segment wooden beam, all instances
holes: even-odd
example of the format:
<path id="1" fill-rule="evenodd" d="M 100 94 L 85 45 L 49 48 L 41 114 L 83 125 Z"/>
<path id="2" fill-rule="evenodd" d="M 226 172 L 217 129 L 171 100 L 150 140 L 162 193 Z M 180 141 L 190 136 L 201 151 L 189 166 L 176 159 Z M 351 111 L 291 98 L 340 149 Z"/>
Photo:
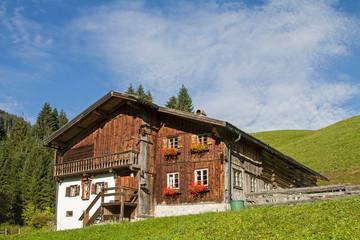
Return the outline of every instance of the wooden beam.
<path id="1" fill-rule="evenodd" d="M 221 139 L 221 136 L 218 131 L 216 127 L 212 127 L 212 132 L 215 137 Z"/>
<path id="2" fill-rule="evenodd" d="M 68 146 L 68 144 L 63 143 L 54 141 L 50 142 L 54 145 L 65 148 L 69 147 Z"/>
<path id="3" fill-rule="evenodd" d="M 132 103 L 128 101 L 125 103 L 129 106 L 134 108 L 138 110 L 142 110 L 144 109 L 140 107 L 135 105 L 135 104 Z"/>
<path id="4" fill-rule="evenodd" d="M 94 110 L 93 109 L 92 114 L 100 117 L 103 119 L 107 119 L 110 117 L 105 113 L 103 112 L 98 110 Z"/>

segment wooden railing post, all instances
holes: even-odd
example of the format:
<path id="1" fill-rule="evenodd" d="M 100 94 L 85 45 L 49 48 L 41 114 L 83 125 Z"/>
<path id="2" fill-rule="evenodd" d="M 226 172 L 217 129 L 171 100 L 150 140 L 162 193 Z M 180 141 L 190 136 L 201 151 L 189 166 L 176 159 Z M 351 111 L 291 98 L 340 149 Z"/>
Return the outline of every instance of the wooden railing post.
<path id="1" fill-rule="evenodd" d="M 121 203 L 120 208 L 120 214 L 119 221 L 123 221 L 124 213 L 124 188 L 121 188 L 121 194 L 120 199 Z"/>
<path id="2" fill-rule="evenodd" d="M 86 227 L 87 219 L 86 221 L 87 217 L 87 212 L 85 209 L 84 214 L 83 223 L 83 227 Z"/>

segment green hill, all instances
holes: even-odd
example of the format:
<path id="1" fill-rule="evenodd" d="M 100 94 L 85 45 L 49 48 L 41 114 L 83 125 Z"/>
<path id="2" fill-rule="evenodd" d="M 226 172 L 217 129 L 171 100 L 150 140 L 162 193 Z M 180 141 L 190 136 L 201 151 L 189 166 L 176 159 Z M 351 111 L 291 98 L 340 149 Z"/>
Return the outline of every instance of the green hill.
<path id="1" fill-rule="evenodd" d="M 35 239 L 39 240 L 44 239 L 54 239 L 58 240 L 63 239 L 179 239 L 360 239 L 360 196 L 356 197 L 337 200 L 324 201 L 310 204 L 305 204 L 290 206 L 268 207 L 251 208 L 239 211 L 217 212 L 175 217 L 157 218 L 134 222 L 125 222 L 118 224 L 111 224 L 92 226 L 81 229 L 53 232 L 20 234 L 21 235 L 13 235 L 13 239 Z"/>
<path id="2" fill-rule="evenodd" d="M 264 142 L 295 159 L 301 163 L 324 175 L 330 179 L 330 182 L 320 182 L 320 184 L 330 184 L 345 183 L 360 184 L 360 116 L 356 116 L 336 123 L 325 128 L 313 131 L 309 130 L 287 130 L 267 132 L 262 132 L 251 134 Z"/>

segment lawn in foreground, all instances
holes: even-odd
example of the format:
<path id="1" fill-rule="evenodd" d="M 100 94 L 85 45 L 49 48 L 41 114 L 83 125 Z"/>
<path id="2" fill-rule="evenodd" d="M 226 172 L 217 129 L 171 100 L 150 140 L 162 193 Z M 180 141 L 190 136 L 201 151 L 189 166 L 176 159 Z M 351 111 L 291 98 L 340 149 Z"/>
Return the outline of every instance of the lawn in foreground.
<path id="1" fill-rule="evenodd" d="M 318 202 L 316 203 L 287 206 L 251 208 L 244 210 L 202 214 L 186 216 L 173 217 L 149 219 L 144 221 L 132 222 L 125 222 L 118 224 L 109 224 L 93 226 L 81 229 L 55 232 L 40 233 L 36 233 L 14 236 L 14 239 L 105 239 L 360 239 L 360 196 L 350 198 Z"/>

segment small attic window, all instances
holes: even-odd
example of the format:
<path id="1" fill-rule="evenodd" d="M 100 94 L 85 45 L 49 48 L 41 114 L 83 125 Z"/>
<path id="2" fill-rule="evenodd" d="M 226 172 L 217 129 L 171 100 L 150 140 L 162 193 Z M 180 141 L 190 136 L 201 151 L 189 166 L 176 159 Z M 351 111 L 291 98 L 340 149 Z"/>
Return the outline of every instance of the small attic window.
<path id="1" fill-rule="evenodd" d="M 206 135 L 198 135 L 197 138 L 197 143 L 207 145 L 208 142 L 207 137 Z"/>
<path id="2" fill-rule="evenodd" d="M 176 137 L 174 138 L 172 138 L 168 139 L 168 147 L 171 148 L 178 148 L 178 138 Z"/>

